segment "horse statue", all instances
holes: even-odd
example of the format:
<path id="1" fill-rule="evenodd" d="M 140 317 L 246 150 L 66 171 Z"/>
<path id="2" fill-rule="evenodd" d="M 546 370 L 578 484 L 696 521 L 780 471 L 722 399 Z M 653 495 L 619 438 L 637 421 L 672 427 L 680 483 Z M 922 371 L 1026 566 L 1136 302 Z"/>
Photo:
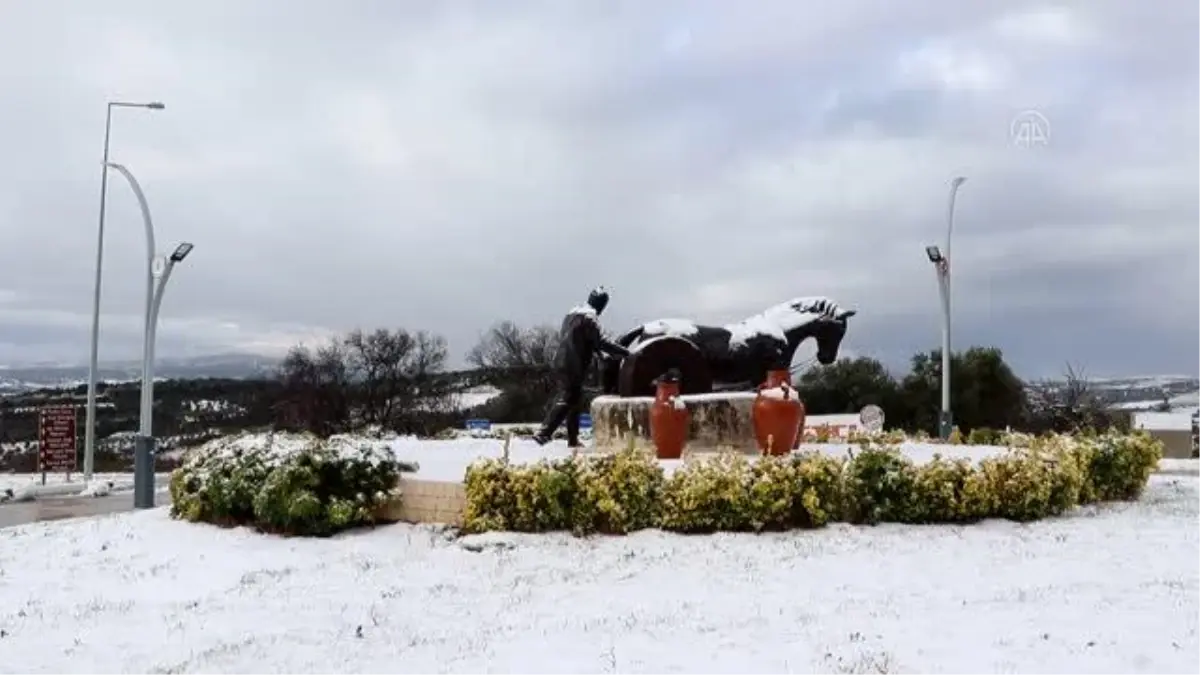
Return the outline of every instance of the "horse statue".
<path id="1" fill-rule="evenodd" d="M 769 369 L 788 369 L 799 345 L 810 337 L 817 342 L 817 362 L 827 366 L 835 361 L 850 318 L 856 314 L 856 310 L 842 308 L 828 297 L 796 297 L 741 321 L 723 326 L 698 325 L 689 320 L 661 319 L 642 324 L 618 338 L 617 342 L 631 351 L 625 359 L 602 358 L 599 363 L 601 388 L 604 394 L 626 396 L 648 396 L 654 393 L 656 378 L 674 367 L 681 373 L 681 393 L 690 394 L 718 391 L 750 391 L 763 381 Z"/>

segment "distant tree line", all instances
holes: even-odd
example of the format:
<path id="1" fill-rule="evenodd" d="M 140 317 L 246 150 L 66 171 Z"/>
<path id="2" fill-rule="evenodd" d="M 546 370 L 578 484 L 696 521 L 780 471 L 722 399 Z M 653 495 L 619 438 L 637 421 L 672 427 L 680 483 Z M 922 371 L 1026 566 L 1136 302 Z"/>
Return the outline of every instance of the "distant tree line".
<path id="1" fill-rule="evenodd" d="M 951 407 L 955 424 L 964 434 L 976 429 L 1012 429 L 1037 433 L 1095 428 L 1123 427 L 1128 425 L 1128 415 L 1111 409 L 1095 393 L 1088 382 L 1076 368 L 1067 367 L 1065 384 L 1027 383 L 1019 379 L 1005 362 L 1001 350 L 991 347 L 973 347 L 951 355 Z M 935 433 L 941 406 L 941 350 L 934 350 L 913 355 L 908 373 L 897 379 L 878 360 L 864 357 L 840 360 L 828 366 L 817 367 L 802 374 L 796 383 L 810 414 L 856 413 L 870 403 L 884 409 L 888 428 Z"/>
<path id="2" fill-rule="evenodd" d="M 446 339 L 428 332 L 399 329 L 357 330 L 315 346 L 298 345 L 290 350 L 273 377 L 255 380 L 221 379 L 172 380 L 155 385 L 154 429 L 158 437 L 179 437 L 189 443 L 244 429 L 306 430 L 322 435 L 371 429 L 429 436 L 449 427 L 461 426 L 468 416 L 484 417 L 496 422 L 531 422 L 539 419 L 557 392 L 553 363 L 558 335 L 551 326 L 524 327 L 504 320 L 490 327 L 466 356 L 470 370 L 449 372 Z M 952 355 L 953 420 L 961 431 L 1010 428 L 1037 432 L 1127 424 L 1128 416 L 1109 409 L 1076 368 L 1068 368 L 1064 384 L 1024 383 L 1014 374 L 997 348 L 975 347 Z M 846 359 L 802 373 L 795 381 L 810 414 L 856 413 L 870 403 L 884 408 L 888 428 L 935 432 L 940 406 L 940 351 L 914 354 L 907 372 L 897 377 L 874 358 Z M 0 442 L 8 444 L 36 440 L 37 408 L 50 403 L 68 403 L 82 407 L 87 388 L 81 386 L 71 391 L 43 391 L 0 399 Z M 139 386 L 137 382 L 100 385 L 97 438 L 137 429 Z M 500 393 L 479 406 L 465 406 L 459 396 L 464 389 L 482 385 L 492 386 Z"/>

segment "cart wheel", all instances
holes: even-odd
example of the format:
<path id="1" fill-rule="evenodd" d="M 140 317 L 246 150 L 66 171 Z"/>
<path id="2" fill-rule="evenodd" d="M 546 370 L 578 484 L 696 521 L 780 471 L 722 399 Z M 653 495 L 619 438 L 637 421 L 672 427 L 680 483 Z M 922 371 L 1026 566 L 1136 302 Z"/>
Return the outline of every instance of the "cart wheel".
<path id="1" fill-rule="evenodd" d="M 630 356 L 624 359 L 619 372 L 618 392 L 620 396 L 653 396 L 655 392 L 655 380 L 672 368 L 678 369 L 681 377 L 681 393 L 686 394 L 707 393 L 712 391 L 712 376 L 707 363 L 698 347 L 688 339 L 676 336 L 658 336 L 636 346 Z"/>

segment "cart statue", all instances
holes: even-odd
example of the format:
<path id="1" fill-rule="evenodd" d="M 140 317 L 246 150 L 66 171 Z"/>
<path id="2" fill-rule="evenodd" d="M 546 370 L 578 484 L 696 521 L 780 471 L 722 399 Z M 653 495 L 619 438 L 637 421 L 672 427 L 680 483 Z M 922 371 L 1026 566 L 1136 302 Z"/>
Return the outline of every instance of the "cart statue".
<path id="1" fill-rule="evenodd" d="M 660 319 L 643 324 L 616 339 L 631 352 L 625 359 L 603 358 L 599 362 L 601 388 L 604 394 L 624 397 L 653 395 L 657 378 L 673 368 L 680 372 L 682 394 L 694 394 L 721 391 L 750 391 L 764 381 L 768 370 L 789 368 L 798 346 L 810 337 L 817 342 L 817 362 L 827 366 L 835 361 L 850 318 L 857 310 L 844 309 L 827 297 L 799 297 L 771 307 L 742 321 L 722 326 L 699 325 L 688 320 Z"/>

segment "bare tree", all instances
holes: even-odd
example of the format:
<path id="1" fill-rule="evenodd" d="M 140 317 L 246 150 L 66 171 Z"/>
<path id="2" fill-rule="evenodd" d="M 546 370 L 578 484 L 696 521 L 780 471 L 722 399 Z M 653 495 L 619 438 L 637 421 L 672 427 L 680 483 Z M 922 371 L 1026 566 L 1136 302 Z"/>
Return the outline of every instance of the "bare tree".
<path id="1" fill-rule="evenodd" d="M 350 374 L 346 365 L 345 351 L 340 341 L 332 340 L 314 351 L 304 346 L 297 346 L 290 350 L 280 366 L 280 378 L 282 382 L 282 400 L 277 412 L 277 420 L 286 427 L 307 429 L 324 436 L 346 430 L 351 424 L 350 389 Z"/>
<path id="2" fill-rule="evenodd" d="M 467 362 L 485 371 L 486 378 L 503 393 L 499 418 L 525 421 L 540 416 L 546 405 L 555 394 L 556 383 L 553 366 L 559 340 L 558 331 L 546 325 L 523 328 L 511 321 L 502 321 L 492 326 L 482 337 L 480 341 L 467 355 Z"/>
<path id="3" fill-rule="evenodd" d="M 1097 394 L 1082 367 L 1068 363 L 1065 368 L 1064 379 L 1061 385 L 1045 383 L 1040 387 L 1041 395 L 1031 401 L 1028 422 L 1031 431 L 1039 432 L 1052 431 L 1060 432 L 1128 426 L 1129 415 L 1112 410 Z"/>
<path id="4" fill-rule="evenodd" d="M 348 358 L 348 366 L 358 389 L 357 399 L 363 423 L 387 426 L 391 420 L 396 401 L 404 392 L 407 378 L 406 363 L 410 358 L 415 345 L 413 338 L 404 330 L 389 331 L 385 329 L 378 329 L 368 334 L 357 328 L 345 338 L 344 343 Z"/>
<path id="5" fill-rule="evenodd" d="M 502 321 L 490 328 L 480 341 L 468 354 L 467 359 L 469 363 L 484 369 L 512 372 L 519 370 L 540 370 L 552 368 L 558 341 L 558 332 L 549 326 L 535 326 L 524 330 L 512 321 Z"/>
<path id="6" fill-rule="evenodd" d="M 363 422 L 391 429 L 412 428 L 414 417 L 420 417 L 423 413 L 447 408 L 448 394 L 446 381 L 438 376 L 444 369 L 448 351 L 444 338 L 422 331 L 412 334 L 402 329 L 392 331 L 378 329 L 368 334 L 356 329 L 345 340 L 349 367 L 358 392 L 356 397 Z"/>

